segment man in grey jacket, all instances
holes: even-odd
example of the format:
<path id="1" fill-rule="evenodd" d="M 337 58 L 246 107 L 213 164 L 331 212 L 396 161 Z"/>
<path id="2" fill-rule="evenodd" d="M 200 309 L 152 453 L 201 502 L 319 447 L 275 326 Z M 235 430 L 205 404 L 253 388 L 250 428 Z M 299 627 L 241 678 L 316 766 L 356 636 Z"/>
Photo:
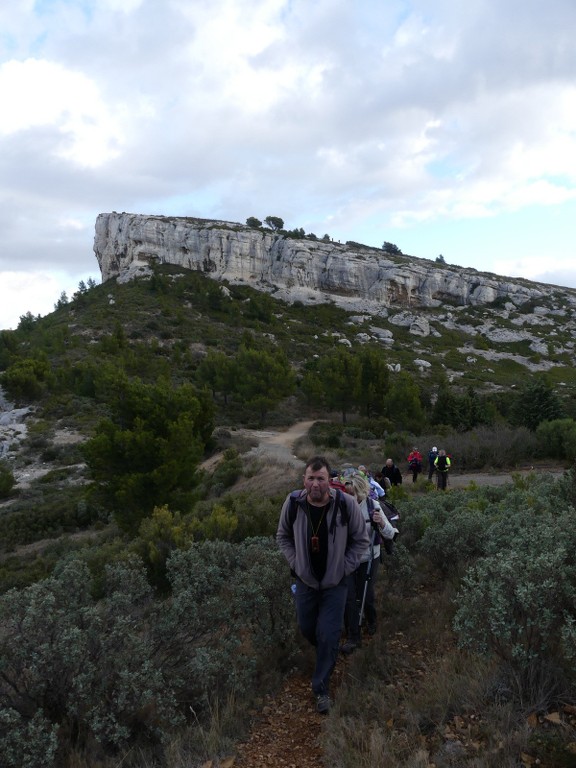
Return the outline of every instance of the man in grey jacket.
<path id="1" fill-rule="evenodd" d="M 304 490 L 288 495 L 282 507 L 277 533 L 277 542 L 289 564 L 296 581 L 295 600 L 298 625 L 305 638 L 316 647 L 316 664 L 312 679 L 312 688 L 318 713 L 326 713 L 330 710 L 329 681 L 337 659 L 347 594 L 346 577 L 356 569 L 369 544 L 365 521 L 355 498 L 330 487 L 330 466 L 324 457 L 314 457 L 306 464 L 304 476 Z"/>

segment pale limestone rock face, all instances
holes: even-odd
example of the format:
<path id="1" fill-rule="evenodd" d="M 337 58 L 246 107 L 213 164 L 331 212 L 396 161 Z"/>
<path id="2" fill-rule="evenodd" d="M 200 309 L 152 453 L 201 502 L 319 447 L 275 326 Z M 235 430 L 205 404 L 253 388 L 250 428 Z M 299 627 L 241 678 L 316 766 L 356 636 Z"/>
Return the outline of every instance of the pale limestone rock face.
<path id="1" fill-rule="evenodd" d="M 484 333 L 485 337 L 490 341 L 496 343 L 513 343 L 528 340 L 532 341 L 533 337 L 529 333 L 521 331 L 514 331 L 501 328 L 495 328 L 487 328 Z"/>
<path id="2" fill-rule="evenodd" d="M 388 329 L 385 329 L 374 326 L 370 326 L 369 330 L 373 335 L 376 338 L 383 343 L 392 344 L 394 340 L 392 332 Z"/>
<path id="3" fill-rule="evenodd" d="M 544 341 L 538 340 L 534 340 L 529 346 L 530 349 L 536 353 L 547 355 L 548 353 L 548 344 Z"/>
<path id="4" fill-rule="evenodd" d="M 503 297 L 515 306 L 549 296 L 549 286 L 505 279 L 489 274 L 406 256 L 390 256 L 380 249 L 306 239 L 296 240 L 236 223 L 201 219 L 138 215 L 125 213 L 105 213 L 99 215 L 96 222 L 94 249 L 104 281 L 113 278 L 125 279 L 144 274 L 155 263 L 168 263 L 203 272 L 216 280 L 226 280 L 233 284 L 246 284 L 288 301 L 332 301 L 351 311 L 385 316 L 389 306 L 437 307 L 448 301 L 462 306 L 489 303 Z"/>
<path id="5" fill-rule="evenodd" d="M 390 323 L 397 326 L 409 328 L 416 322 L 417 318 L 414 314 L 410 312 L 404 311 L 390 317 L 389 320 Z"/>
<path id="6" fill-rule="evenodd" d="M 430 335 L 430 327 L 429 323 L 427 319 L 423 317 L 417 317 L 414 321 L 410 326 L 409 331 L 412 335 L 426 337 Z"/>

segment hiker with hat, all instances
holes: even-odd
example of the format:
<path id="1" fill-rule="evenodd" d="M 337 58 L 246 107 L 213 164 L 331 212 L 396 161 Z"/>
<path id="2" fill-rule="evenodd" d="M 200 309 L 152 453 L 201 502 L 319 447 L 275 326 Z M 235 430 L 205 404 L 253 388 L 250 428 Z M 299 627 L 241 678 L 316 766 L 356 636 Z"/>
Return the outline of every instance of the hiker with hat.
<path id="1" fill-rule="evenodd" d="M 428 480 L 431 481 L 434 475 L 435 471 L 435 462 L 438 456 L 438 450 L 435 445 L 428 453 L 428 466 L 429 464 L 428 473 Z"/>

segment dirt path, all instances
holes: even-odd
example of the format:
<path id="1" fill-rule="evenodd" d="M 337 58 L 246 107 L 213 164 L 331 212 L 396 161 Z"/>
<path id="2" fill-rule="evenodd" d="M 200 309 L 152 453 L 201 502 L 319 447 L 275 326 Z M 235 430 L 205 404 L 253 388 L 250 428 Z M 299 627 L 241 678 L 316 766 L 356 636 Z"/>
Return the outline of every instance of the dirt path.
<path id="1" fill-rule="evenodd" d="M 238 430 L 238 434 L 258 440 L 258 445 L 243 455 L 247 458 L 255 458 L 265 456 L 282 464 L 286 463 L 301 467 L 304 463 L 294 455 L 293 448 L 297 440 L 307 435 L 310 429 L 317 420 L 309 420 L 296 423 L 284 431 L 244 430 Z M 201 464 L 200 468 L 208 472 L 213 471 L 223 456 L 223 452 L 219 452 L 209 458 Z"/>
<path id="2" fill-rule="evenodd" d="M 457 489 L 466 487 L 473 483 L 479 486 L 498 486 L 513 482 L 515 476 L 525 477 L 531 474 L 550 474 L 555 477 L 561 477 L 565 471 L 556 467 L 552 467 L 548 465 L 542 466 L 533 466 L 520 468 L 510 471 L 462 473 L 455 472 L 449 476 L 448 488 L 452 488 Z"/>
<path id="3" fill-rule="evenodd" d="M 295 424 L 284 431 L 239 429 L 237 433 L 259 442 L 244 455 L 245 458 L 265 458 L 270 461 L 299 468 L 303 467 L 303 462 L 294 455 L 294 447 L 298 439 L 306 436 L 316 420 L 307 420 Z M 456 468 L 450 473 L 448 487 L 454 489 L 467 487 L 472 483 L 481 486 L 491 485 L 497 486 L 512 482 L 515 475 L 525 476 L 531 473 L 549 473 L 556 477 L 560 477 L 565 472 L 556 465 L 552 466 L 548 464 L 539 466 L 527 466 L 509 471 L 477 472 L 459 472 Z M 222 458 L 224 452 L 219 452 L 202 463 L 199 468 L 212 473 Z M 411 474 L 405 474 L 403 482 L 407 485 L 411 483 Z M 423 481 L 423 476 L 419 477 L 418 483 Z"/>

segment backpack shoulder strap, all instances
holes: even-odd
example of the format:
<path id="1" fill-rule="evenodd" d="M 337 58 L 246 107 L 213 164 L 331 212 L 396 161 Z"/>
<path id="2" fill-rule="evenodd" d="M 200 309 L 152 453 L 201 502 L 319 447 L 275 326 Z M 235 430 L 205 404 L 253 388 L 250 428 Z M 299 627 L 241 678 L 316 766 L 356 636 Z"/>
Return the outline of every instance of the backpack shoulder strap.
<path id="1" fill-rule="evenodd" d="M 348 525 L 349 516 L 344 494 L 340 489 L 336 489 L 336 505 L 339 507 L 341 515 L 341 520 L 343 525 Z"/>
<path id="2" fill-rule="evenodd" d="M 335 489 L 336 491 L 335 508 L 340 510 L 342 525 L 348 525 L 349 516 L 344 494 L 340 489 Z M 290 497 L 288 515 L 288 519 L 291 526 L 294 525 L 298 512 L 298 500 L 302 492 L 301 489 L 291 492 Z"/>
<path id="3" fill-rule="evenodd" d="M 297 490 L 290 493 L 290 498 L 288 514 L 288 519 L 291 526 L 293 527 L 298 513 L 298 500 L 301 494 L 301 490 Z"/>
<path id="4" fill-rule="evenodd" d="M 341 521 L 342 525 L 348 525 L 349 517 L 348 510 L 345 499 L 345 495 L 341 490 L 337 488 L 336 493 L 334 511 L 330 528 L 330 534 L 334 531 L 336 523 L 336 513 L 338 509 L 340 511 Z"/>

